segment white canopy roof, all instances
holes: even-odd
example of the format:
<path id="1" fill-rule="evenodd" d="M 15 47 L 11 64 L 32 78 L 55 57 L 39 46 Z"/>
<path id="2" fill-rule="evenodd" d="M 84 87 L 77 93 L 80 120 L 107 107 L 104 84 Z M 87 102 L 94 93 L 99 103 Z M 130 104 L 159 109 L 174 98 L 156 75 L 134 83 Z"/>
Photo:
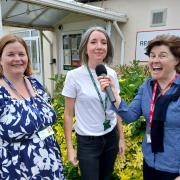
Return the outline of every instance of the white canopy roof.
<path id="1" fill-rule="evenodd" d="M 114 21 L 124 23 L 127 21 L 127 15 L 117 12 L 94 6 L 81 3 L 75 1 L 59 0 L 2 0 L 1 2 L 2 24 L 3 25 L 21 27 L 33 28 L 37 29 L 48 30 L 53 30 L 56 25 L 61 21 L 68 18 L 68 22 L 74 21 L 74 18 L 77 18 L 77 22 L 80 15 L 81 16 L 88 16 L 94 19 L 94 17 L 110 21 Z"/>

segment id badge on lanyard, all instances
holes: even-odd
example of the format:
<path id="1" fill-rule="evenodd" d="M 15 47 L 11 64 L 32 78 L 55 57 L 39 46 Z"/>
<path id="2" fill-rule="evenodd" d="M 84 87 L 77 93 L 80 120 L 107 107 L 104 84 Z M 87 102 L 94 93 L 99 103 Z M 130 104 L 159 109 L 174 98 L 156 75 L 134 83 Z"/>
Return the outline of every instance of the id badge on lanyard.
<path id="1" fill-rule="evenodd" d="M 147 143 L 150 144 L 151 144 L 151 136 L 149 132 L 146 133 Z"/>
<path id="2" fill-rule="evenodd" d="M 38 132 L 38 134 L 41 140 L 43 140 L 50 136 L 54 134 L 54 132 L 51 126 L 49 126 L 44 129 Z"/>

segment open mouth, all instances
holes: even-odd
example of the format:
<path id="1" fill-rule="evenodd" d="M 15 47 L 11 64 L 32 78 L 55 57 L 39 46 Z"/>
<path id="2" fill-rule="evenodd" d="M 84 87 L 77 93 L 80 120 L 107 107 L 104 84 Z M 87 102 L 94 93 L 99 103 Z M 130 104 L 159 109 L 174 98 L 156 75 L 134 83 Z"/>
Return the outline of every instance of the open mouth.
<path id="1" fill-rule="evenodd" d="M 161 71 L 163 69 L 160 67 L 153 67 L 153 69 L 152 67 L 153 71 Z"/>

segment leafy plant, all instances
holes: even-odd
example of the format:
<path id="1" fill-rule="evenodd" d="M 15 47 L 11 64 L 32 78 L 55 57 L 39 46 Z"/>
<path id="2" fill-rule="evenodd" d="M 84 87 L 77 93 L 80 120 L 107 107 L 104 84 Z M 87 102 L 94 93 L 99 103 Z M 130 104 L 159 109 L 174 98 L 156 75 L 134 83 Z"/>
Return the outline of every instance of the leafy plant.
<path id="1" fill-rule="evenodd" d="M 142 179 L 142 159 L 143 159 L 141 151 L 141 145 L 144 134 L 145 126 L 145 121 L 143 117 L 139 117 L 141 118 L 137 121 L 133 123 L 129 124 L 124 124 L 123 122 L 123 127 L 125 136 L 126 146 L 126 153 L 125 158 L 117 159 L 117 161 L 115 167 L 115 172 L 118 168 L 119 177 L 120 176 L 122 180 L 132 179 Z M 120 93 L 121 97 L 128 103 L 130 103 L 138 91 L 139 87 L 149 75 L 149 72 L 147 66 L 140 65 L 139 62 L 134 60 L 130 65 L 125 65 L 117 67 L 115 69 L 118 75 L 121 92 Z"/>
<path id="2" fill-rule="evenodd" d="M 52 104 L 56 112 L 57 118 L 56 122 L 53 127 L 57 141 L 60 146 L 60 148 L 64 165 L 64 172 L 67 179 L 68 180 L 80 180 L 80 173 L 78 167 L 75 167 L 68 162 L 66 152 L 67 154 L 66 150 L 67 150 L 65 141 L 64 130 L 63 125 L 64 127 L 64 98 L 61 94 L 62 90 L 64 85 L 65 77 L 64 75 L 56 75 L 50 80 L 54 80 L 56 85 L 55 84 L 55 89 L 54 94 L 52 100 Z M 75 145 L 75 132 L 73 132 L 73 141 Z"/>

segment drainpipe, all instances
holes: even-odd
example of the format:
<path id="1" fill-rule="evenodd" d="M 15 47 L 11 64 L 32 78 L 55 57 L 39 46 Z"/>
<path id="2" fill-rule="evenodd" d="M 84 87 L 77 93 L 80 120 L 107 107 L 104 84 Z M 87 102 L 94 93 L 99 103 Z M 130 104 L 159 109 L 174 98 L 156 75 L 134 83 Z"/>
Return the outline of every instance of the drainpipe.
<path id="1" fill-rule="evenodd" d="M 45 81 L 44 72 L 44 58 L 43 45 L 43 40 L 42 35 L 43 37 L 43 33 L 44 32 L 40 31 L 40 42 L 41 52 L 40 50 L 41 54 L 42 62 L 41 60 L 42 66 L 41 65 L 42 70 L 42 81 L 43 85 L 45 85 Z"/>
<path id="2" fill-rule="evenodd" d="M 111 22 L 109 20 L 106 25 L 106 30 L 110 38 L 111 34 L 111 30 L 113 28 L 111 26 Z"/>
<path id="3" fill-rule="evenodd" d="M 1 5 L 1 1 L 0 3 L 0 36 L 3 35 L 2 20 L 2 14 Z"/>
<path id="4" fill-rule="evenodd" d="M 43 32 L 43 37 L 46 39 L 50 46 L 50 76 L 53 77 L 54 75 L 54 71 L 53 64 L 55 63 L 55 59 L 53 59 L 53 44 L 45 34 Z M 51 96 L 53 94 L 54 86 L 54 82 L 55 81 L 51 80 Z"/>
<path id="5" fill-rule="evenodd" d="M 119 34 L 122 40 L 121 43 L 121 54 L 120 61 L 120 65 L 123 65 L 124 64 L 124 60 L 125 48 L 125 40 L 124 36 L 117 23 L 117 21 L 113 21 L 113 24 L 115 28 Z"/>

